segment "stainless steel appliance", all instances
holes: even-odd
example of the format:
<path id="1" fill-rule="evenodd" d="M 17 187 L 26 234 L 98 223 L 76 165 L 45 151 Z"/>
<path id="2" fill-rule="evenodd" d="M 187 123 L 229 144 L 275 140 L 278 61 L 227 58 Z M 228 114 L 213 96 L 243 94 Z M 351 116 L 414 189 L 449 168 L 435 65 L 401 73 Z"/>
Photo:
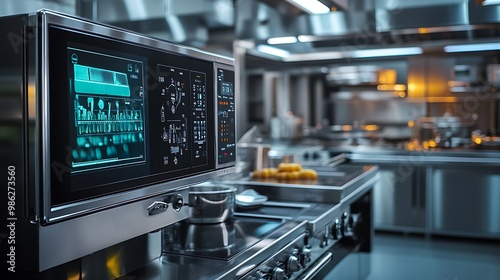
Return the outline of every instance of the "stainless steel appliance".
<path id="1" fill-rule="evenodd" d="M 147 274 L 155 279 L 320 279 L 325 275 L 348 254 L 354 251 L 370 252 L 373 231 L 372 220 L 372 188 L 377 180 L 377 168 L 373 166 L 338 166 L 323 169 L 317 185 L 307 185 L 253 181 L 245 177 L 233 178 L 224 181 L 238 187 L 239 191 L 253 189 L 268 196 L 269 200 L 259 207 L 238 208 L 232 219 L 222 223 L 198 224 L 185 221 L 163 228 L 163 255 L 149 271 L 145 269 L 141 272 L 129 276 L 140 278 Z M 298 189 L 309 190 L 307 195 Z M 327 181 L 330 185 L 321 185 Z"/>
<path id="2" fill-rule="evenodd" d="M 188 207 L 183 207 L 188 194 L 188 186 L 235 170 L 235 77 L 233 60 L 109 26 L 45 10 L 35 13 L 0 18 L 0 32 L 3 39 L 0 45 L 4 59 L 0 70 L 2 83 L 0 98 L 0 148 L 3 170 L 11 172 L 10 195 L 12 210 L 8 217 L 16 227 L 15 259 L 12 266 L 18 271 L 41 272 L 92 254 L 100 250 L 145 234 L 188 217 Z M 1 240 L 2 252 L 6 249 L 7 240 Z M 125 267 L 117 266 L 118 274 Z M 8 236 L 5 226 L 1 232 Z"/>

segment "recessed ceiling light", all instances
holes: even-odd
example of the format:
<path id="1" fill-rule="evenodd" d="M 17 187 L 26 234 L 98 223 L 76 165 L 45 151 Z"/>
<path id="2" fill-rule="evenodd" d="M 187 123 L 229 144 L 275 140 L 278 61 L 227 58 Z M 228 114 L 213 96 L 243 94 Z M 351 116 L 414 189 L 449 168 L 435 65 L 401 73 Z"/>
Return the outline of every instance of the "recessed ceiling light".
<path id="1" fill-rule="evenodd" d="M 322 3 L 316 0 L 288 0 L 290 3 L 307 12 L 311 14 L 320 14 L 329 13 L 330 11 L 329 7 L 328 7 Z"/>
<path id="2" fill-rule="evenodd" d="M 267 41 L 267 43 L 272 45 L 277 44 L 284 44 L 295 43 L 297 42 L 297 38 L 294 36 L 287 36 L 283 37 L 277 37 L 269 38 Z"/>

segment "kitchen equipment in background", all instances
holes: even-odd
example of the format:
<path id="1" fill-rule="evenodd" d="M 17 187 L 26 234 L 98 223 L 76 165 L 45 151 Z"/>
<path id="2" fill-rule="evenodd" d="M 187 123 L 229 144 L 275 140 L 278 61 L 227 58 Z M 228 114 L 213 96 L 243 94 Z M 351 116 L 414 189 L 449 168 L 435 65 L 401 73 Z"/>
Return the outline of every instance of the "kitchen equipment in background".
<path id="1" fill-rule="evenodd" d="M 384 69 L 377 66 L 371 65 L 364 65 L 362 66 L 343 66 L 335 67 L 331 68 L 329 72 L 326 76 L 326 80 L 329 84 L 340 85 L 366 85 L 389 84 L 396 84 L 397 74 L 396 70 L 392 69 Z"/>
<path id="2" fill-rule="evenodd" d="M 490 64 L 486 66 L 487 77 L 487 81 L 492 85 L 500 85 L 500 64 Z"/>
<path id="3" fill-rule="evenodd" d="M 380 129 L 378 125 L 372 124 L 361 124 L 357 121 L 352 124 L 338 125 L 329 126 L 313 132 L 311 135 L 318 138 L 336 141 L 337 144 L 342 145 L 342 144 L 355 146 L 363 144 L 368 144 L 372 140 L 378 138 L 378 134 Z"/>
<path id="4" fill-rule="evenodd" d="M 291 112 L 287 116 L 280 116 L 272 118 L 270 123 L 271 131 L 271 139 L 294 139 L 301 138 L 304 134 L 304 126 L 302 118 L 298 116 L 294 116 Z"/>
<path id="5" fill-rule="evenodd" d="M 466 120 L 459 117 L 448 115 L 441 117 L 423 117 L 418 119 L 415 123 L 416 129 L 413 131 L 418 135 L 414 135 L 414 139 L 418 139 L 422 143 L 428 141 L 432 141 L 430 147 L 435 147 L 450 148 L 467 145 L 471 144 L 471 134 L 475 127 L 476 123 L 472 120 Z"/>
<path id="6" fill-rule="evenodd" d="M 235 206 L 235 199 L 236 187 L 210 183 L 204 183 L 189 187 L 189 222 L 193 224 L 207 224 L 224 222 L 232 218 Z"/>
<path id="7" fill-rule="evenodd" d="M 295 155 L 289 151 L 283 150 L 271 149 L 268 153 L 269 164 L 268 168 L 269 167 L 277 168 L 280 163 L 291 163 L 295 162 Z"/>
<path id="8" fill-rule="evenodd" d="M 254 126 L 246 132 L 243 135 L 238 141 L 237 145 L 238 147 L 237 151 L 238 155 L 237 167 L 243 172 L 246 170 L 253 170 L 258 169 L 265 168 L 269 167 L 269 162 L 268 153 L 271 149 L 271 145 L 267 143 L 263 143 L 264 139 L 267 138 L 267 134 L 263 130 L 263 126 Z"/>
<path id="9" fill-rule="evenodd" d="M 472 92 L 479 90 L 484 90 L 486 85 L 485 84 L 485 80 L 482 76 L 481 66 L 476 64 L 472 64 L 470 65 L 455 65 L 451 70 L 451 78 L 448 82 L 448 86 L 451 93 L 455 93 Z"/>
<path id="10" fill-rule="evenodd" d="M 471 135 L 471 140 L 473 144 L 477 147 L 499 148 L 500 148 L 500 136 L 499 136 L 492 130 L 485 133 L 483 133 L 479 130 L 474 130 Z"/>

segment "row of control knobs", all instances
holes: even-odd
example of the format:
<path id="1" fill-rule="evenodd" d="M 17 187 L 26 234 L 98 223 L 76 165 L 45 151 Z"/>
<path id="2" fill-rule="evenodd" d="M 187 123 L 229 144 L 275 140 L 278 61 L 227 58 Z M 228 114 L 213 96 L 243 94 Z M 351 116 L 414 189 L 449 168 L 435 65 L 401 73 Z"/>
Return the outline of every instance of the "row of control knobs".
<path id="1" fill-rule="evenodd" d="M 275 267 L 268 267 L 262 270 L 262 274 L 260 280 L 284 280 L 289 278 L 295 273 L 299 271 L 307 265 L 311 260 L 311 250 L 305 245 L 302 249 L 294 249 L 292 253 L 286 258 L 285 262 L 279 264 Z"/>
<path id="2" fill-rule="evenodd" d="M 290 278 L 295 273 L 306 267 L 309 262 L 311 262 L 311 252 L 309 242 L 309 236 L 307 233 L 304 237 L 304 242 L 305 246 L 301 249 L 294 249 L 292 253 L 287 256 L 283 262 L 278 262 L 275 267 L 269 266 L 261 270 L 260 276 L 256 278 L 254 277 L 248 278 L 254 280 L 285 280 Z M 320 238 L 320 247 L 327 247 L 329 238 L 335 240 L 339 240 L 345 237 L 354 235 L 354 228 L 359 218 L 357 214 L 352 214 L 350 215 L 345 211 L 340 218 L 335 219 L 331 226 L 326 230 L 323 238 Z"/>
<path id="3" fill-rule="evenodd" d="M 355 224 L 355 217 L 357 221 L 357 216 L 353 214 L 354 215 L 350 215 L 346 212 L 344 212 L 341 216 L 340 220 L 339 218 L 335 219 L 335 220 L 331 226 L 330 230 L 333 240 L 337 240 L 349 235 L 352 235 Z"/>

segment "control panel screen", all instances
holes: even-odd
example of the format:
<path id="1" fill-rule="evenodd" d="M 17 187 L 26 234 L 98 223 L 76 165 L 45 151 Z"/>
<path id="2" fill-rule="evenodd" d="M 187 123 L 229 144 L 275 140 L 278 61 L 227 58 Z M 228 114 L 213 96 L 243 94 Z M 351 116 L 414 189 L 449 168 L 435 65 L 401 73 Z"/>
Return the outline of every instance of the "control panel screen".
<path id="1" fill-rule="evenodd" d="M 158 138 L 161 140 L 159 146 L 161 170 L 172 171 L 207 164 L 208 160 L 207 131 L 207 122 L 206 73 L 159 64 L 157 68 L 158 77 L 160 102 L 161 106 L 159 111 L 160 125 L 157 129 Z"/>
<path id="2" fill-rule="evenodd" d="M 217 134 L 218 142 L 217 160 L 218 165 L 222 165 L 236 161 L 236 146 L 235 123 L 235 104 L 234 81 L 235 78 L 234 71 L 221 68 L 217 68 L 217 102 L 218 136 Z"/>
<path id="3" fill-rule="evenodd" d="M 234 116 L 234 73 L 228 70 L 233 66 L 217 63 L 226 68 L 217 72 L 216 62 L 209 59 L 170 52 L 136 43 L 129 43 L 116 39 L 68 29 L 60 26 L 52 26 L 49 30 L 47 113 L 48 119 L 48 144 L 50 167 L 50 196 L 52 205 L 61 205 L 182 179 L 214 171 L 222 164 L 234 164 L 235 153 Z"/>
<path id="4" fill-rule="evenodd" d="M 136 60 L 72 47 L 68 47 L 68 72 L 72 105 L 72 131 L 70 139 L 72 151 L 71 172 L 78 172 L 107 167 L 144 162 L 146 158 L 145 140 L 144 79 L 144 62 Z"/>

